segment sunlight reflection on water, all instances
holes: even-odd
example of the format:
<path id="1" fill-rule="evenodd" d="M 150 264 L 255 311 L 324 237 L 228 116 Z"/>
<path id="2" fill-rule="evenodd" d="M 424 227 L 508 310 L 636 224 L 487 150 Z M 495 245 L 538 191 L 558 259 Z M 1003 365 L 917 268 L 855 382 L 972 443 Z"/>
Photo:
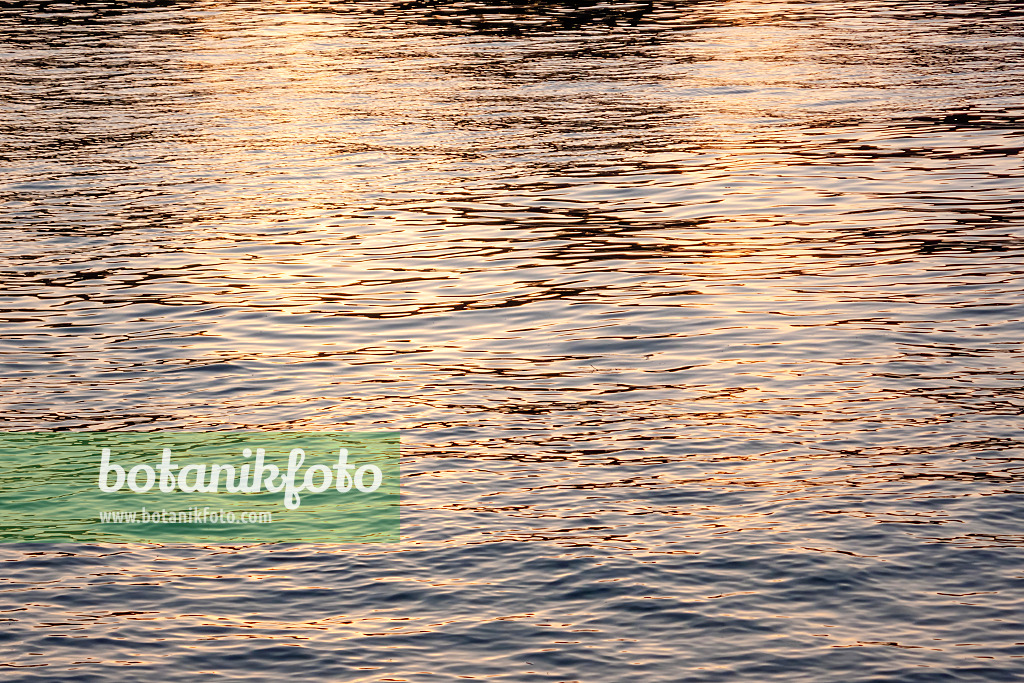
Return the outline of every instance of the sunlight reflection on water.
<path id="1" fill-rule="evenodd" d="M 1020 577 L 1022 183 L 1021 10 L 1010 2 L 527 2 L 495 5 L 413 2 L 9 2 L 0 10 L 2 315 L 5 429 L 404 429 L 405 543 L 391 547 L 120 548 L 8 546 L 3 549 L 6 669 L 17 680 L 189 680 L 248 675 L 327 680 L 448 680 L 460 676 L 516 681 L 1012 680 L 1021 672 Z"/>

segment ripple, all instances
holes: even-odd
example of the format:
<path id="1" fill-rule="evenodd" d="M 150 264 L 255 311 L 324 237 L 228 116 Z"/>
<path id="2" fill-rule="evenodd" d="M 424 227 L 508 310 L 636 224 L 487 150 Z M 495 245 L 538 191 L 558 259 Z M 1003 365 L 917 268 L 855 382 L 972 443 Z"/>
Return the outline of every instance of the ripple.
<path id="1" fill-rule="evenodd" d="M 13 681 L 254 679 L 427 681 L 463 678 L 515 681 L 1008 681 L 1020 678 L 1021 640 L 1021 331 L 1024 251 L 1021 45 L 1024 17 L 1015 3 L 569 1 L 393 2 L 17 1 L 0 6 L 0 204 L 0 322 L 5 430 L 403 430 L 406 511 L 401 545 L 188 547 L 13 544 L 0 548 L 0 668 Z"/>

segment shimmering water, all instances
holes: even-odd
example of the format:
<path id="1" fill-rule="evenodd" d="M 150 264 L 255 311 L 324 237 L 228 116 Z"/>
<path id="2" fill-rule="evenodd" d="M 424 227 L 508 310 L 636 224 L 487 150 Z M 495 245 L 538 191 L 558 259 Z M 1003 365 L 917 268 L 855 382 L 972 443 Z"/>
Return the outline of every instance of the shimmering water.
<path id="1" fill-rule="evenodd" d="M 18 681 L 342 680 L 347 681 L 1007 681 L 1024 679 L 1022 362 L 1024 303 L 1024 9 L 1015 2 L 914 0 L 646 2 L 551 0 L 487 5 L 475 2 L 10 2 L 0 4 L 0 174 L 3 430 L 404 430 L 404 543 L 386 546 L 248 546 L 235 548 L 11 545 L 0 548 L 0 678 Z"/>

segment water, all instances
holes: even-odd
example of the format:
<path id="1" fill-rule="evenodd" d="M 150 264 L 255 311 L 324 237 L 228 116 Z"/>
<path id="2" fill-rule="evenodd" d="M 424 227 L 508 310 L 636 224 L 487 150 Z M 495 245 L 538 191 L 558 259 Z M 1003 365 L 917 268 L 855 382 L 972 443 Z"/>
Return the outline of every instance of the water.
<path id="1" fill-rule="evenodd" d="M 563 2 L 173 2 L 5 2 L 0 10 L 0 174 L 3 430 L 403 430 L 405 507 L 401 545 L 189 547 L 7 545 L 0 549 L 0 660 L 5 681 L 172 681 L 262 679 L 373 681 L 1007 681 L 1024 679 L 1021 552 L 1024 197 L 1024 10 L 1012 2 Z"/>

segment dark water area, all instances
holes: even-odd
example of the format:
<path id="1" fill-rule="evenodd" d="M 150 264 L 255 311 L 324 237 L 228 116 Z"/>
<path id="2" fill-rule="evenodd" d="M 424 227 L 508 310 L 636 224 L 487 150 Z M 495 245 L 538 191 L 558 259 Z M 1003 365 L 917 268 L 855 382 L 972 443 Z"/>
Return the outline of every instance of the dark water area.
<path id="1" fill-rule="evenodd" d="M 17 544 L 0 546 L 0 679 L 15 681 L 163 681 L 238 680 L 439 681 L 1024 681 L 1024 390 L 1024 4 L 982 1 L 604 2 L 209 2 L 0 2 L 0 430 L 403 430 L 403 543 L 375 545 L 122 546 Z"/>

